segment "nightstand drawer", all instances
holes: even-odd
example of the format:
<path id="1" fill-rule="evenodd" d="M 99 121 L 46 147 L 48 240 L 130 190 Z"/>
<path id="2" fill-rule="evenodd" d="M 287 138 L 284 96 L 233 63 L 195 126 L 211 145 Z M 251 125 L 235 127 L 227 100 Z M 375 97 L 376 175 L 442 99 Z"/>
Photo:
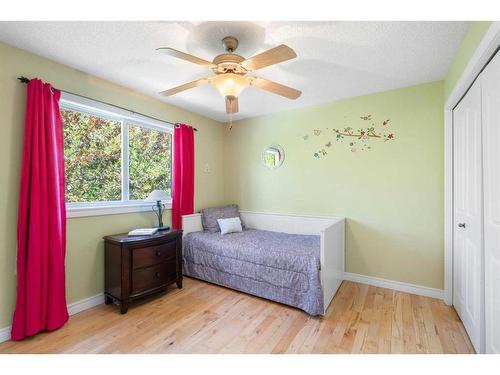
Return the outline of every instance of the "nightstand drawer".
<path id="1" fill-rule="evenodd" d="M 163 263 L 153 266 L 134 270 L 132 276 L 132 293 L 136 293 L 165 285 L 169 281 L 176 280 L 176 260 L 173 258 Z"/>
<path id="2" fill-rule="evenodd" d="M 135 269 L 144 267 L 148 267 L 154 265 L 164 262 L 170 259 L 175 258 L 176 254 L 176 241 L 172 241 L 158 245 L 141 248 L 133 250 L 132 254 L 133 268 Z"/>

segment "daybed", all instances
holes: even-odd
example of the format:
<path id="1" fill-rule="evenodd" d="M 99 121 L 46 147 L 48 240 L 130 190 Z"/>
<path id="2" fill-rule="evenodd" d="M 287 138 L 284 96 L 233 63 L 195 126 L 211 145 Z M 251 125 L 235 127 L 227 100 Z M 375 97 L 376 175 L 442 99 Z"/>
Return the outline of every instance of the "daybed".
<path id="1" fill-rule="evenodd" d="M 240 216 L 245 226 L 243 232 L 223 235 L 219 232 L 203 231 L 201 214 L 185 215 L 183 219 L 184 238 L 183 243 L 183 270 L 185 275 L 228 287 L 299 308 L 311 315 L 324 315 L 343 278 L 344 266 L 344 218 L 282 214 L 276 214 L 241 211 Z"/>

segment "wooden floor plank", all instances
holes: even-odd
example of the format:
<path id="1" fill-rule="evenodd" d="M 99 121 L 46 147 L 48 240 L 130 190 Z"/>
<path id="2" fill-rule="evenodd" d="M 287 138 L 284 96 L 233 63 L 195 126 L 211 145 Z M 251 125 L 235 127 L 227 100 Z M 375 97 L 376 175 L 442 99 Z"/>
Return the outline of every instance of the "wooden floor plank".
<path id="1" fill-rule="evenodd" d="M 186 278 L 184 288 L 180 290 L 173 288 L 163 295 L 132 304 L 127 314 L 121 315 L 115 305 L 101 305 L 72 316 L 67 324 L 57 331 L 37 335 L 20 342 L 7 342 L 0 344 L 0 353 L 475 353 L 462 324 L 453 308 L 439 300 L 351 282 L 343 282 L 338 292 L 324 317 L 312 317 L 297 309 L 197 280 Z"/>
<path id="2" fill-rule="evenodd" d="M 404 353 L 403 323 L 403 300 L 402 302 L 403 293 L 395 292 L 393 295 L 392 320 L 391 353 L 398 354 Z"/>

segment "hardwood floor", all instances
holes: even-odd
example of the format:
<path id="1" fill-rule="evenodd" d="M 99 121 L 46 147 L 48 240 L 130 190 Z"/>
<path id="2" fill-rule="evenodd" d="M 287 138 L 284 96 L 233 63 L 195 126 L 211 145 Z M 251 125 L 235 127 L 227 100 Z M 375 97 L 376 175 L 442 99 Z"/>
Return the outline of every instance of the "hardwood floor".
<path id="1" fill-rule="evenodd" d="M 0 344 L 0 353 L 475 353 L 462 324 L 453 308 L 445 305 L 442 301 L 351 282 L 343 282 L 325 317 L 311 317 L 300 310 L 186 277 L 184 290 L 175 289 L 160 297 L 133 304 L 126 315 L 120 315 L 118 307 L 111 305 L 102 305 L 74 315 L 64 327 L 51 333 L 43 333 L 20 342 L 7 342 Z"/>

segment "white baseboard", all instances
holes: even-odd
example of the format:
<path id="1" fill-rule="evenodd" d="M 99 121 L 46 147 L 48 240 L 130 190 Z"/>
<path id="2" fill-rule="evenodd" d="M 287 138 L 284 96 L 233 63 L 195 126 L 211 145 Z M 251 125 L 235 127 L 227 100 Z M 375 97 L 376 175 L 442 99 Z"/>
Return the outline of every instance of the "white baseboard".
<path id="1" fill-rule="evenodd" d="M 74 315 L 78 313 L 104 303 L 104 295 L 105 294 L 101 293 L 94 296 L 72 303 L 67 305 L 69 316 Z M 10 326 L 0 329 L 0 343 L 10 340 L 11 336 L 11 326 Z"/>
<path id="2" fill-rule="evenodd" d="M 0 329 L 0 343 L 3 342 L 10 340 L 11 336 L 11 326 L 10 326 Z"/>
<path id="3" fill-rule="evenodd" d="M 378 287 L 385 288 L 417 295 L 439 299 L 444 299 L 444 291 L 441 289 L 432 288 L 424 286 L 406 283 L 402 282 L 367 276 L 362 275 L 353 273 L 345 272 L 344 275 L 344 280 L 366 284 Z"/>
<path id="4" fill-rule="evenodd" d="M 73 315 L 96 306 L 104 303 L 104 295 L 105 294 L 102 293 L 95 295 L 79 301 L 72 303 L 67 306 L 69 315 Z"/>

